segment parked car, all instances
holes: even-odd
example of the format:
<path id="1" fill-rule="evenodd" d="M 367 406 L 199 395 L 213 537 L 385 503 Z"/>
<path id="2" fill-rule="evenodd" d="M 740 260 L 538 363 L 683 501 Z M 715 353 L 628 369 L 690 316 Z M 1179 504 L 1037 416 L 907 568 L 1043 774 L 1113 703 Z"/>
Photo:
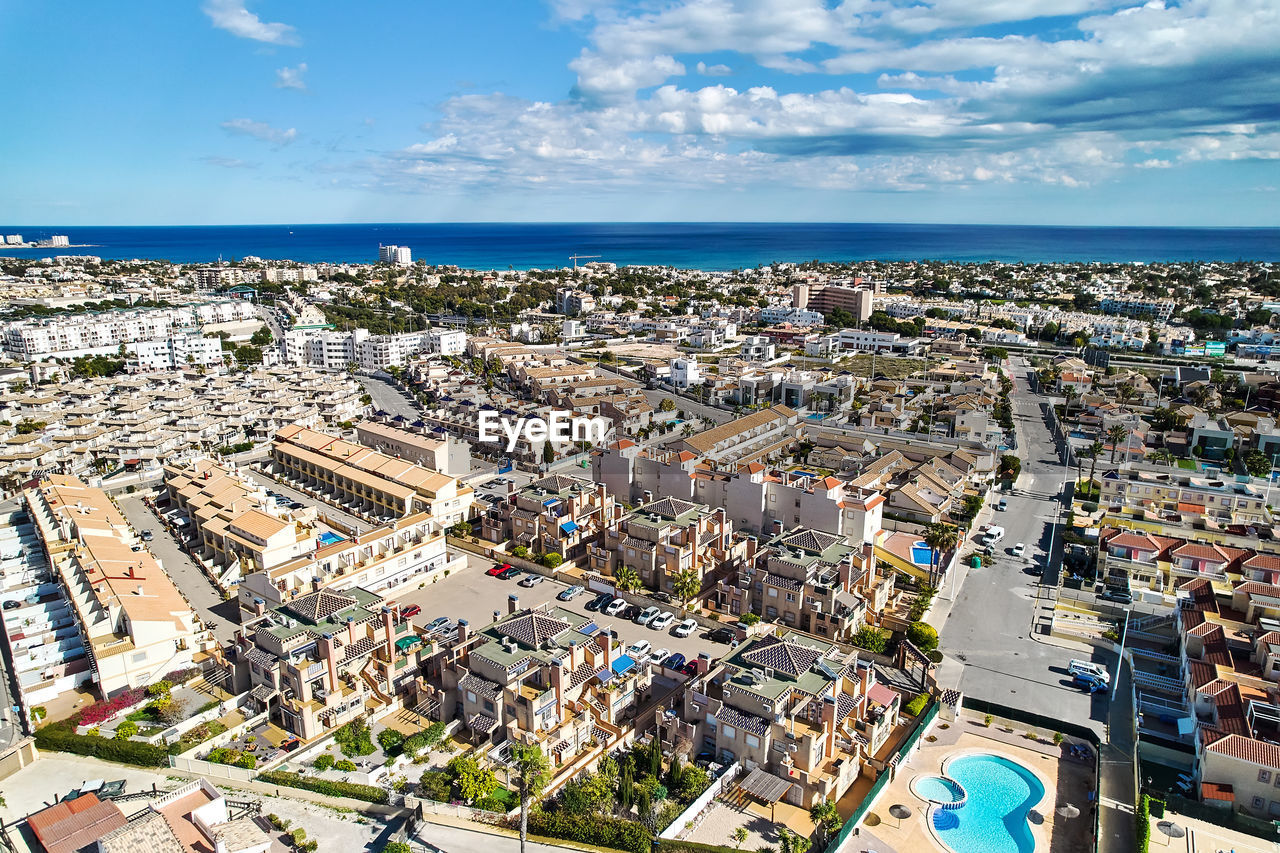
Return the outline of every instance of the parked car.
<path id="1" fill-rule="evenodd" d="M 649 658 L 649 663 L 653 665 L 660 665 L 671 653 L 668 648 L 663 647 L 652 652 Z"/>
<path id="2" fill-rule="evenodd" d="M 418 615 L 422 612 L 422 608 L 419 605 L 411 604 L 401 609 L 401 617 L 406 619 L 414 617 Z"/>
<path id="3" fill-rule="evenodd" d="M 599 593 L 597 597 L 587 604 L 585 609 L 591 612 L 597 612 L 607 605 L 613 600 L 613 596 L 608 593 Z"/>
<path id="4" fill-rule="evenodd" d="M 1094 662 L 1081 659 L 1074 659 L 1069 662 L 1068 671 L 1074 676 L 1082 675 L 1109 683 L 1110 679 L 1110 672 L 1102 665 Z"/>
<path id="5" fill-rule="evenodd" d="M 652 594 L 652 596 L 655 600 L 666 603 L 674 603 L 674 597 L 665 592 L 660 591 Z"/>
<path id="6" fill-rule="evenodd" d="M 664 611 L 655 616 L 647 625 L 652 629 L 662 631 L 670 627 L 674 621 L 675 617 L 672 613 Z"/>
<path id="7" fill-rule="evenodd" d="M 530 574 L 518 583 L 523 587 L 533 587 L 541 583 L 546 579 L 542 575 Z"/>
<path id="8" fill-rule="evenodd" d="M 557 597 L 561 601 L 570 601 L 578 595 L 586 591 L 583 586 L 577 585 L 573 585 L 561 592 Z"/>
<path id="9" fill-rule="evenodd" d="M 441 616 L 433 620 L 424 627 L 424 629 L 428 634 L 433 633 L 441 629 L 452 621 L 447 617 Z"/>
<path id="10" fill-rule="evenodd" d="M 628 647 L 627 652 L 634 659 L 643 660 L 646 655 L 648 655 L 652 647 L 650 642 L 646 640 L 641 640 Z"/>
<path id="11" fill-rule="evenodd" d="M 1016 543 L 1011 550 L 1011 554 L 1014 556 L 1022 556 L 1025 551 L 1025 543 Z"/>
<path id="12" fill-rule="evenodd" d="M 632 621 L 644 610 L 641 606 L 632 604 L 633 605 L 628 605 L 621 615 L 625 619 Z"/>
<path id="13" fill-rule="evenodd" d="M 696 620 L 689 618 L 679 623 L 676 627 L 674 632 L 675 636 L 683 638 L 691 635 L 698 627 Z"/>
<path id="14" fill-rule="evenodd" d="M 4 610 L 10 610 L 15 609 L 21 607 L 22 602 L 17 600 L 5 600 L 2 606 Z"/>
<path id="15" fill-rule="evenodd" d="M 663 663 L 664 666 L 671 669 L 679 670 L 687 663 L 684 654 L 676 653 L 669 656 Z"/>
<path id="16" fill-rule="evenodd" d="M 613 616 L 617 615 L 626 608 L 627 603 L 623 598 L 619 597 L 609 602 L 604 608 L 602 612 L 608 615 Z"/>
<path id="17" fill-rule="evenodd" d="M 496 564 L 488 570 L 486 571 L 486 575 L 496 577 L 500 575 L 505 571 L 513 567 L 509 564 L 502 563 L 504 564 Z"/>
<path id="18" fill-rule="evenodd" d="M 661 612 L 656 606 L 651 606 L 646 608 L 637 615 L 634 620 L 637 625 L 649 625 Z"/>
<path id="19" fill-rule="evenodd" d="M 154 535 L 153 531 L 149 530 L 143 530 L 140 534 L 140 538 L 145 542 L 153 541 Z"/>
<path id="20" fill-rule="evenodd" d="M 681 672 L 687 676 L 691 677 L 698 674 L 698 665 L 696 661 L 690 660 L 681 667 Z"/>
<path id="21" fill-rule="evenodd" d="M 1131 604 L 1133 600 L 1131 594 L 1126 591 L 1109 588 L 1097 597 L 1100 599 L 1119 604 Z"/>
<path id="22" fill-rule="evenodd" d="M 1001 498 L 995 505 L 995 511 L 1007 511 L 1007 501 L 1005 498 Z"/>
<path id="23" fill-rule="evenodd" d="M 713 642 L 728 643 L 736 638 L 736 633 L 733 629 L 726 627 L 719 627 L 710 631 L 705 637 Z"/>
<path id="24" fill-rule="evenodd" d="M 1073 676 L 1073 684 L 1083 689 L 1092 694 L 1103 692 L 1108 689 L 1108 683 L 1087 674 L 1077 674 Z"/>
<path id="25" fill-rule="evenodd" d="M 509 567 L 498 573 L 497 578 L 505 580 L 511 580 L 524 574 L 524 570 L 514 567 Z"/>

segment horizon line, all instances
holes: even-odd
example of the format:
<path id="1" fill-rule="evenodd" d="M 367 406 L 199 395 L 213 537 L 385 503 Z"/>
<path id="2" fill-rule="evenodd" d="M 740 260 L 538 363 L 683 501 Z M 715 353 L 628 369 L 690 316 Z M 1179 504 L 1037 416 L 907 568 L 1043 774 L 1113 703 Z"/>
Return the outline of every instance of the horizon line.
<path id="1" fill-rule="evenodd" d="M 112 224 L 90 223 L 41 225 L 37 224 L 2 224 L 0 229 L 99 228 L 219 228 L 385 226 L 461 226 L 492 225 L 511 226 L 650 226 L 654 225 L 815 226 L 927 226 L 954 227 L 996 227 L 1016 229 L 1047 228 L 1081 229 L 1186 230 L 1235 230 L 1280 231 L 1280 225 L 1197 225 L 1105 224 L 1091 225 L 1055 223 L 958 222 L 924 221 L 766 220 L 478 220 L 407 220 L 304 222 L 290 221 L 233 223 L 144 223 Z"/>

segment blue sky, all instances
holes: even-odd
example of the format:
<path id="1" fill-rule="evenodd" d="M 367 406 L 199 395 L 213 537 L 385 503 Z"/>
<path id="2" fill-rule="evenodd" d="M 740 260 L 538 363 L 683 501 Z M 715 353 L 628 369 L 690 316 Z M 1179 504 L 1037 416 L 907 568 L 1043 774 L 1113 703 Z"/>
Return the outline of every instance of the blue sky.
<path id="1" fill-rule="evenodd" d="M 1116 3 L 1103 0 L 515 0 L 336 2 L 332 0 L 73 0 L 51 7 L 35 0 L 0 1 L 0 57 L 6 129 L 0 137 L 0 219 L 16 224 L 168 224 L 381 221 L 786 220 L 1280 226 L 1280 5 L 1271 0 Z"/>

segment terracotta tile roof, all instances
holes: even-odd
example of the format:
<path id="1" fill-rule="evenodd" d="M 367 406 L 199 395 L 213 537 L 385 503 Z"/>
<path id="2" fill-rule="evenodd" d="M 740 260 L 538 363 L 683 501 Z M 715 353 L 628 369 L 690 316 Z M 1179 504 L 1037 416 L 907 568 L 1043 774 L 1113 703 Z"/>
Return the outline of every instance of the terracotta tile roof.
<path id="1" fill-rule="evenodd" d="M 1201 796 L 1203 800 L 1216 800 L 1230 802 L 1234 801 L 1233 785 L 1220 783 L 1201 782 Z"/>
<path id="2" fill-rule="evenodd" d="M 1250 595 L 1257 595 L 1269 597 L 1280 598 L 1280 586 L 1253 581 L 1249 581 L 1241 584 L 1234 589 L 1234 592 L 1240 592 Z"/>
<path id="3" fill-rule="evenodd" d="M 1205 751 L 1223 755 L 1265 767 L 1280 769 L 1280 746 L 1251 738 L 1235 733 L 1230 733 L 1205 747 Z"/>
<path id="4" fill-rule="evenodd" d="M 105 835 L 127 824 L 127 819 L 115 803 L 99 801 L 95 794 L 90 793 L 76 799 L 59 803 L 29 817 L 27 822 L 33 833 L 48 853 L 71 853 L 91 844 Z"/>

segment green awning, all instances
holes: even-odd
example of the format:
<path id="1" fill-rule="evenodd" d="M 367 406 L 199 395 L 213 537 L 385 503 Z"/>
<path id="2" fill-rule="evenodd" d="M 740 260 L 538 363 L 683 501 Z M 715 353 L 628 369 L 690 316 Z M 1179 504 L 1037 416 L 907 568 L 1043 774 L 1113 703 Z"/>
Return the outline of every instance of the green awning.
<path id="1" fill-rule="evenodd" d="M 402 652 L 420 643 L 420 639 L 416 636 L 410 636 L 398 639 L 395 643 L 397 650 Z"/>

